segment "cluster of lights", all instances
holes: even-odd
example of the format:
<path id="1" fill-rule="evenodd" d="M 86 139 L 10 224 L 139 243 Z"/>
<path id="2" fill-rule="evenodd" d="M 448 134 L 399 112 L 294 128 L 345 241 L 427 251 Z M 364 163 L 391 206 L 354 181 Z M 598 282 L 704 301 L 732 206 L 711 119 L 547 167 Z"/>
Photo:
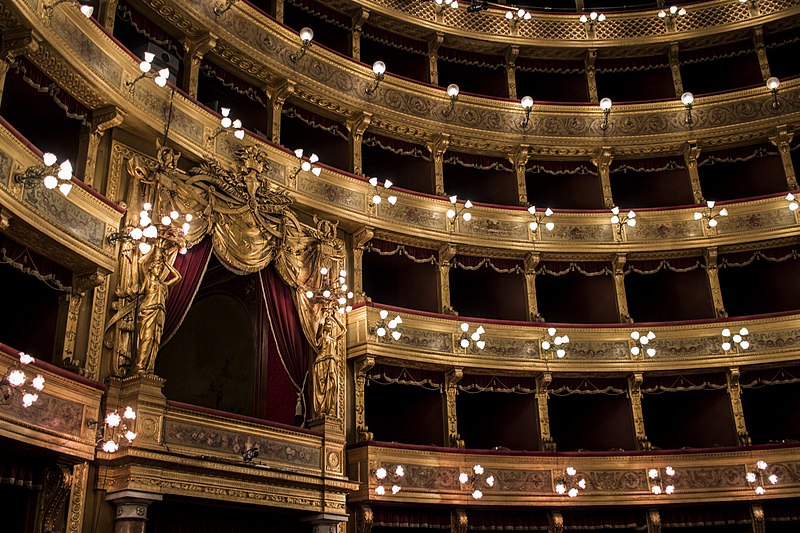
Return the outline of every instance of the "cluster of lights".
<path id="1" fill-rule="evenodd" d="M 392 494 L 396 494 L 401 490 L 400 481 L 405 475 L 404 469 L 402 465 L 397 465 L 395 469 L 390 473 L 385 467 L 379 467 L 374 474 L 380 483 L 375 489 L 375 493 L 379 496 L 382 496 L 386 494 L 386 485 L 391 485 L 390 489 Z"/>
<path id="2" fill-rule="evenodd" d="M 541 341 L 541 347 L 543 351 L 548 353 L 552 352 L 559 359 L 564 358 L 566 354 L 565 347 L 570 341 L 568 335 L 557 335 L 557 329 L 551 326 L 547 331 L 547 337 Z"/>
<path id="3" fill-rule="evenodd" d="M 320 176 L 321 172 L 321 168 L 315 164 L 319 161 L 319 157 L 313 152 L 308 158 L 304 159 L 303 155 L 305 151 L 301 148 L 297 148 L 294 152 L 299 161 L 299 165 L 295 170 L 292 179 L 295 179 L 301 171 L 310 172 L 315 176 Z"/>
<path id="4" fill-rule="evenodd" d="M 190 222 L 194 219 L 190 213 L 183 216 L 177 211 L 173 209 L 169 214 L 163 215 L 157 223 L 153 223 L 151 216 L 152 204 L 145 203 L 142 210 L 139 214 L 139 220 L 140 226 L 130 229 L 129 235 L 132 240 L 137 241 L 140 252 L 147 255 L 152 248 L 152 241 L 162 238 L 170 240 L 178 247 L 181 254 L 185 254 L 187 250 L 186 236 L 190 230 Z"/>
<path id="5" fill-rule="evenodd" d="M 674 493 L 675 488 L 673 478 L 676 472 L 671 466 L 668 466 L 663 469 L 663 476 L 660 469 L 656 468 L 652 468 L 648 471 L 648 475 L 650 482 L 650 486 L 651 492 L 655 495 L 665 494 L 670 495 Z"/>
<path id="6" fill-rule="evenodd" d="M 611 209 L 612 215 L 610 219 L 611 223 L 617 226 L 617 231 L 621 234 L 624 226 L 635 227 L 637 223 L 636 219 L 637 215 L 632 209 L 626 214 L 620 214 L 620 210 L 618 206 Z"/>
<path id="7" fill-rule="evenodd" d="M 608 129 L 609 121 L 609 117 L 613 103 L 611 99 L 606 97 L 600 100 L 599 105 L 600 108 L 603 113 L 603 121 L 601 124 L 601 130 L 605 131 Z"/>
<path id="8" fill-rule="evenodd" d="M 352 306 L 348 303 L 354 296 L 353 292 L 348 290 L 348 286 L 346 283 L 347 270 L 340 269 L 338 277 L 332 277 L 330 271 L 327 267 L 322 267 L 319 272 L 322 278 L 321 283 L 322 289 L 315 291 L 310 289 L 306 290 L 305 295 L 308 299 L 321 299 L 330 302 L 335 302 L 338 306 L 338 313 L 343 314 L 352 310 Z"/>
<path id="9" fill-rule="evenodd" d="M 641 354 L 646 354 L 647 356 L 653 358 L 656 354 L 656 350 L 650 343 L 657 337 L 653 331 L 648 331 L 647 334 L 642 334 L 638 331 L 632 331 L 630 335 L 633 342 L 633 344 L 630 349 L 630 353 L 634 356 L 638 356 Z"/>
<path id="10" fill-rule="evenodd" d="M 469 334 L 469 324 L 465 322 L 460 325 L 461 334 L 459 341 L 459 346 L 466 350 L 473 342 L 478 349 L 483 350 L 485 347 L 486 342 L 480 338 L 485 333 L 485 329 L 479 325 L 473 333 Z"/>
<path id="11" fill-rule="evenodd" d="M 299 61 L 303 57 L 310 46 L 311 46 L 314 35 L 314 33 L 312 29 L 308 27 L 304 27 L 300 30 L 299 35 L 301 42 L 301 47 L 298 53 L 290 55 L 290 60 L 295 63 Z"/>
<path id="12" fill-rule="evenodd" d="M 73 167 L 69 160 L 65 160 L 59 164 L 56 155 L 48 152 L 43 154 L 43 162 L 44 166 L 39 165 L 30 167 L 23 172 L 16 175 L 16 181 L 20 182 L 26 187 L 32 187 L 41 181 L 45 188 L 49 190 L 58 189 L 64 196 L 68 196 L 71 191 L 73 186 L 72 181 Z"/>
<path id="13" fill-rule="evenodd" d="M 55 7 L 63 3 L 68 3 L 75 6 L 79 8 L 81 13 L 87 18 L 89 18 L 93 15 L 94 9 L 92 6 L 75 0 L 56 0 L 53 2 L 45 5 L 44 9 L 47 16 L 51 16 L 53 11 Z"/>
<path id="14" fill-rule="evenodd" d="M 375 325 L 374 330 L 378 338 L 382 340 L 384 339 L 388 340 L 390 338 L 396 341 L 400 339 L 402 334 L 397 327 L 404 322 L 399 315 L 387 322 L 389 312 L 386 310 L 379 311 L 380 321 Z"/>
<path id="15" fill-rule="evenodd" d="M 495 482 L 494 476 L 486 473 L 484 469 L 480 464 L 477 464 L 472 467 L 472 474 L 465 472 L 461 472 L 459 475 L 459 481 L 462 487 L 467 487 L 471 492 L 471 496 L 477 500 L 482 498 L 483 494 L 481 487 L 490 488 L 494 486 Z"/>
<path id="16" fill-rule="evenodd" d="M 588 24 L 592 25 L 597 22 L 602 22 L 606 20 L 606 16 L 603 13 L 591 12 L 588 16 L 585 14 L 580 14 L 579 20 L 581 23 Z"/>
<path id="17" fill-rule="evenodd" d="M 664 18 L 673 19 L 687 14 L 687 9 L 673 5 L 666 9 L 661 9 L 658 13 L 658 17 L 663 19 Z"/>
<path id="18" fill-rule="evenodd" d="M 794 194 L 790 192 L 790 194 L 789 192 L 785 198 L 789 203 L 788 208 L 788 209 L 793 212 L 797 210 L 800 206 Z"/>
<path id="19" fill-rule="evenodd" d="M 570 466 L 565 469 L 564 475 L 560 476 L 556 479 L 555 492 L 560 495 L 564 495 L 565 494 L 571 498 L 577 497 L 580 490 L 585 490 L 587 486 L 586 480 L 582 477 L 578 477 L 577 470 L 573 467 Z"/>
<path id="20" fill-rule="evenodd" d="M 749 331 L 746 327 L 742 327 L 738 333 L 734 333 L 728 328 L 723 329 L 721 333 L 723 339 L 722 348 L 726 353 L 732 350 L 736 353 L 749 349 L 751 343 L 745 338 L 749 335 Z"/>
<path id="21" fill-rule="evenodd" d="M 373 63 L 372 69 L 374 76 L 375 81 L 371 87 L 365 88 L 365 93 L 368 95 L 372 95 L 377 89 L 379 85 L 384 78 L 386 67 L 385 62 L 378 60 Z"/>
<path id="22" fill-rule="evenodd" d="M 9 369 L 6 374 L 0 385 L 0 395 L 5 398 L 10 398 L 11 394 L 19 394 L 21 398 L 22 407 L 27 408 L 33 405 L 38 399 L 38 393 L 44 389 L 45 383 L 45 379 L 40 373 L 31 379 L 24 369 L 35 361 L 33 357 L 20 351 L 18 363 Z"/>
<path id="23" fill-rule="evenodd" d="M 548 219 L 553 215 L 552 209 L 548 207 L 543 212 L 537 213 L 535 206 L 530 206 L 527 210 L 533 219 L 529 224 L 530 231 L 537 231 L 539 227 L 543 225 L 548 231 L 552 231 L 554 228 L 554 223 Z"/>
<path id="24" fill-rule="evenodd" d="M 749 485 L 757 495 L 764 495 L 766 492 L 765 485 L 765 474 L 769 466 L 765 461 L 761 460 L 755 464 L 755 470 L 746 472 L 746 480 Z M 779 480 L 776 474 L 772 474 L 767 476 L 766 479 L 771 485 L 777 484 Z"/>
<path id="25" fill-rule="evenodd" d="M 458 0 L 434 0 L 436 7 L 436 11 L 438 15 L 444 12 L 446 8 L 458 9 L 459 5 Z"/>
<path id="26" fill-rule="evenodd" d="M 472 214 L 468 210 L 474 206 L 470 200 L 466 200 L 463 205 L 459 206 L 458 203 L 458 198 L 456 194 L 449 197 L 449 201 L 451 202 L 452 206 L 446 213 L 448 219 L 455 220 L 460 215 L 466 223 L 471 220 Z"/>
<path id="27" fill-rule="evenodd" d="M 534 102 L 533 98 L 529 96 L 525 96 L 520 100 L 520 104 L 525 112 L 525 118 L 521 125 L 523 129 L 527 128 L 530 122 L 530 116 Z"/>
<path id="28" fill-rule="evenodd" d="M 450 104 L 447 110 L 442 113 L 446 116 L 449 116 L 454 109 L 455 105 L 458 100 L 460 89 L 458 85 L 453 83 L 448 86 L 446 90 L 448 95 L 450 99 Z"/>
<path id="29" fill-rule="evenodd" d="M 700 212 L 699 211 L 694 213 L 694 220 L 700 220 L 705 219 L 708 228 L 715 228 L 718 224 L 718 217 L 728 217 L 728 212 L 727 208 L 715 209 L 715 201 L 708 200 L 707 203 L 707 207 L 704 211 Z"/>
<path id="30" fill-rule="evenodd" d="M 118 451 L 120 447 L 120 442 L 124 437 L 129 445 L 135 439 L 137 435 L 131 428 L 133 422 L 136 418 L 136 412 L 128 405 L 121 416 L 116 410 L 108 414 L 105 418 L 105 425 L 101 448 L 105 453 L 114 453 Z"/>
<path id="31" fill-rule="evenodd" d="M 153 68 L 153 63 L 155 59 L 155 55 L 150 52 L 144 52 L 144 60 L 140 62 L 139 67 L 140 73 L 138 77 L 131 81 L 125 82 L 132 92 L 134 87 L 141 79 L 149 75 L 152 76 L 154 81 L 157 86 L 162 88 L 166 86 L 170 75 L 169 68 L 164 68 L 159 70 L 154 74 L 151 72 Z"/>
<path id="32" fill-rule="evenodd" d="M 220 134 L 231 129 L 234 129 L 234 137 L 241 140 L 245 138 L 245 132 L 242 123 L 240 119 L 232 119 L 230 116 L 231 109 L 223 107 L 221 110 L 222 117 L 220 121 L 220 127 L 211 135 L 210 140 L 215 138 Z"/>
<path id="33" fill-rule="evenodd" d="M 378 205 L 382 203 L 383 192 L 391 188 L 394 184 L 389 180 L 385 180 L 382 186 L 379 183 L 378 178 L 374 177 L 369 179 L 369 183 L 373 188 L 373 194 L 371 200 L 373 204 Z M 397 201 L 397 196 L 393 195 L 389 195 L 386 199 L 390 205 L 395 205 Z"/>
<path id="34" fill-rule="evenodd" d="M 523 20 L 530 20 L 532 17 L 531 13 L 524 9 L 520 8 L 514 10 L 510 10 L 506 12 L 505 17 L 507 19 L 514 25 Z"/>

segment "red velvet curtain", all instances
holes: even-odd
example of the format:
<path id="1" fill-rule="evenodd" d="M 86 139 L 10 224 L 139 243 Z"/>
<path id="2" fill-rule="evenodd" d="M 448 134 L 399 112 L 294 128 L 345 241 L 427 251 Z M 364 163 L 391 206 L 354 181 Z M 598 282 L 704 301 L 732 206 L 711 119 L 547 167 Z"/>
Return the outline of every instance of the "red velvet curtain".
<path id="1" fill-rule="evenodd" d="M 182 277 L 181 281 L 170 289 L 167 299 L 165 323 L 163 332 L 162 345 L 166 344 L 182 323 L 190 307 L 199 287 L 208 264 L 212 248 L 211 238 L 207 238 L 191 248 L 185 255 L 178 254 L 173 265 Z"/>

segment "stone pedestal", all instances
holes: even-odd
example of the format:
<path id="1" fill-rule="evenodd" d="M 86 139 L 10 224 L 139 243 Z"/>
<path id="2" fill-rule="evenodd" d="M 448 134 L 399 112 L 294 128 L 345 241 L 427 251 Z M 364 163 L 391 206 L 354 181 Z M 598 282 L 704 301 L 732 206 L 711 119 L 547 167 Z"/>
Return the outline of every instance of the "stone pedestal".
<path id="1" fill-rule="evenodd" d="M 348 520 L 348 516 L 344 515 L 323 513 L 302 519 L 303 522 L 311 524 L 313 528 L 313 533 L 345 533 L 346 524 Z"/>
<path id="2" fill-rule="evenodd" d="M 145 533 L 146 527 L 148 506 L 155 501 L 162 501 L 163 495 L 136 491 L 122 491 L 107 495 L 107 500 L 113 502 L 116 508 L 114 533 Z"/>

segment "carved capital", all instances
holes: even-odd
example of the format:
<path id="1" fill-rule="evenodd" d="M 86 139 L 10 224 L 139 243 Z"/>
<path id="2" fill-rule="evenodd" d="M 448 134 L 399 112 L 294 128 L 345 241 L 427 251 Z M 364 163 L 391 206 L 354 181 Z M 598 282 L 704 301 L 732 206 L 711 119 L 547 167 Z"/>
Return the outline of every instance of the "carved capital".
<path id="1" fill-rule="evenodd" d="M 72 286 L 73 292 L 82 295 L 86 293 L 87 291 L 92 290 L 105 282 L 106 274 L 98 269 L 81 273 L 73 276 Z"/>
<path id="2" fill-rule="evenodd" d="M 364 226 L 358 229 L 352 236 L 352 245 L 354 249 L 360 249 L 364 247 L 374 236 L 374 228 Z"/>
<path id="3" fill-rule="evenodd" d="M 39 34 L 30 29 L 21 29 L 14 31 L 4 32 L 0 41 L 0 58 L 10 61 L 12 61 L 18 56 L 35 54 L 38 50 L 43 38 Z"/>
<path id="4" fill-rule="evenodd" d="M 107 105 L 93 110 L 91 117 L 91 127 L 93 133 L 101 134 L 106 131 L 122 124 L 126 115 L 121 109 L 114 105 Z"/>
<path id="5" fill-rule="evenodd" d="M 439 47 L 443 44 L 444 40 L 444 33 L 436 32 L 428 38 L 427 44 L 428 46 L 428 52 L 429 56 L 437 54 Z"/>
<path id="6" fill-rule="evenodd" d="M 766 533 L 765 520 L 765 516 L 763 508 L 760 504 L 752 503 L 750 509 L 751 513 L 753 533 Z"/>
<path id="7" fill-rule="evenodd" d="M 265 90 L 273 106 L 273 107 L 278 106 L 282 107 L 286 99 L 294 93 L 296 89 L 296 82 L 286 79 L 279 79 L 265 87 Z"/>
<path id="8" fill-rule="evenodd" d="M 549 514 L 549 533 L 563 533 L 564 529 L 564 524 L 563 517 L 560 511 L 555 510 L 551 510 Z"/>
<path id="9" fill-rule="evenodd" d="M 8 210 L 0 206 L 0 233 L 8 229 L 11 220 L 13 216 Z"/>
<path id="10" fill-rule="evenodd" d="M 450 134 L 443 133 L 441 134 L 437 134 L 427 143 L 427 147 L 436 163 L 442 164 L 444 154 L 448 148 L 450 140 Z"/>
<path id="11" fill-rule="evenodd" d="M 205 32 L 192 39 L 185 39 L 182 43 L 183 47 L 187 54 L 194 61 L 196 57 L 198 61 L 207 53 L 216 47 L 219 36 L 209 32 Z"/>
<path id="12" fill-rule="evenodd" d="M 367 375 L 369 371 L 375 366 L 375 357 L 366 356 L 356 360 L 354 364 L 355 396 L 355 413 L 356 437 L 357 441 L 370 441 L 373 437 L 366 424 L 365 415 L 365 390 Z"/>
<path id="13" fill-rule="evenodd" d="M 361 112 L 354 115 L 346 121 L 346 126 L 350 133 L 352 141 L 360 143 L 364 133 L 371 123 L 372 114 L 367 112 Z"/>
<path id="14" fill-rule="evenodd" d="M 699 156 L 702 150 L 698 145 L 697 140 L 691 140 L 686 142 L 684 146 L 684 159 L 687 167 L 696 169 Z"/>
<path id="15" fill-rule="evenodd" d="M 370 14 L 370 10 L 362 7 L 352 16 L 351 21 L 352 23 L 351 28 L 353 32 L 361 32 L 363 25 L 368 21 Z"/>
<path id="16" fill-rule="evenodd" d="M 530 273 L 534 273 L 539 264 L 541 260 L 541 253 L 537 252 L 529 252 L 524 259 L 524 268 L 526 274 Z"/>
<path id="17" fill-rule="evenodd" d="M 446 396 L 445 413 L 445 421 L 447 434 L 448 446 L 459 448 L 464 448 L 464 443 L 458 432 L 456 400 L 457 390 L 457 384 L 463 376 L 463 368 L 453 368 L 445 373 L 445 392 Z"/>
<path id="18" fill-rule="evenodd" d="M 778 127 L 777 127 L 774 134 L 769 136 L 770 142 L 778 149 L 781 154 L 790 152 L 790 144 L 794 136 L 794 132 L 789 132 L 787 126 L 783 125 Z"/>
<path id="19" fill-rule="evenodd" d="M 451 260 L 454 258 L 457 253 L 457 245 L 450 243 L 446 243 L 439 248 L 438 253 L 438 258 L 440 266 L 445 266 L 449 268 Z"/>

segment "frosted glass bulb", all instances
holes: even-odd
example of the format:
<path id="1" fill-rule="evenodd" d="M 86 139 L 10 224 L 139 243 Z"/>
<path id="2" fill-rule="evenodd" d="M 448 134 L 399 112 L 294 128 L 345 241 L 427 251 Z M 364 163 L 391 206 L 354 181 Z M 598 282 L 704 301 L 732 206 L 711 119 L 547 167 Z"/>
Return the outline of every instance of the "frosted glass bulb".
<path id="1" fill-rule="evenodd" d="M 605 111 L 610 110 L 613 105 L 612 99 L 606 98 L 601 99 L 599 105 L 601 109 L 601 110 Z"/>
<path id="2" fill-rule="evenodd" d="M 456 84 L 450 84 L 447 88 L 447 94 L 452 98 L 458 96 L 458 95 L 460 91 L 459 86 Z"/>
<path id="3" fill-rule="evenodd" d="M 123 414 L 123 418 L 131 420 L 136 418 L 136 414 L 132 407 L 128 406 L 127 406 Z"/>
<path id="4" fill-rule="evenodd" d="M 45 188 L 50 190 L 54 189 L 58 186 L 59 182 L 57 178 L 56 177 L 51 175 L 48 175 L 44 177 L 43 183 Z"/>
<path id="5" fill-rule="evenodd" d="M 22 399 L 22 403 L 25 408 L 29 407 L 38 400 L 38 395 L 36 394 L 31 393 L 27 393 L 23 395 Z"/>
<path id="6" fill-rule="evenodd" d="M 460 472 L 459 479 L 460 483 L 467 483 L 469 479 L 469 478 L 468 474 L 462 472 L 461 474 Z"/>
<path id="7" fill-rule="evenodd" d="M 8 375 L 7 379 L 10 384 L 15 387 L 18 387 L 25 383 L 26 379 L 24 372 L 17 370 L 12 370 Z"/>
<path id="8" fill-rule="evenodd" d="M 115 428 L 119 426 L 122 420 L 120 415 L 116 411 L 111 413 L 106 416 L 105 421 L 106 425 L 112 428 Z"/>
<path id="9" fill-rule="evenodd" d="M 41 391 L 44 389 L 45 382 L 45 378 L 41 375 L 39 374 L 32 380 L 31 384 L 36 390 Z"/>
<path id="10" fill-rule="evenodd" d="M 68 196 L 72 189 L 73 185 L 70 183 L 63 183 L 58 186 L 59 190 L 64 196 Z"/>
<path id="11" fill-rule="evenodd" d="M 385 73 L 386 69 L 386 66 L 384 62 L 380 61 L 377 61 L 373 63 L 372 69 L 375 75 L 377 76 L 381 76 Z"/>
<path id="12" fill-rule="evenodd" d="M 379 315 L 381 319 L 385 320 L 388 316 L 388 311 L 386 310 L 380 310 Z"/>
<path id="13" fill-rule="evenodd" d="M 472 216 L 472 214 L 468 212 L 464 213 L 463 213 L 462 217 L 465 221 L 469 222 L 471 220 Z"/>
<path id="14" fill-rule="evenodd" d="M 385 488 L 382 486 L 378 486 L 377 488 L 376 486 L 375 492 L 377 495 L 382 496 L 385 494 Z"/>
<path id="15" fill-rule="evenodd" d="M 394 340 L 399 340 L 401 337 L 401 333 L 398 331 L 393 331 L 391 335 L 392 336 Z"/>
<path id="16" fill-rule="evenodd" d="M 221 119 L 221 126 L 224 128 L 230 128 L 232 124 L 232 120 L 229 117 L 225 116 Z"/>
<path id="17" fill-rule="evenodd" d="M 694 96 L 693 93 L 689 92 L 684 92 L 681 96 L 681 100 L 684 105 L 688 106 L 692 104 L 694 100 Z"/>
<path id="18" fill-rule="evenodd" d="M 102 450 L 107 453 L 114 453 L 118 451 L 119 447 L 117 443 L 110 439 L 106 441 L 105 441 L 102 446 Z"/>
<path id="19" fill-rule="evenodd" d="M 28 354 L 24 353 L 25 352 L 20 352 L 19 357 L 20 363 L 24 365 L 26 365 L 30 364 L 34 362 L 34 358 Z"/>
<path id="20" fill-rule="evenodd" d="M 57 157 L 52 153 L 47 152 L 43 154 L 43 161 L 46 166 L 51 166 L 55 165 L 57 161 Z"/>
<path id="21" fill-rule="evenodd" d="M 150 252 L 151 248 L 151 245 L 145 242 L 140 242 L 138 247 L 141 253 L 145 255 Z"/>
<path id="22" fill-rule="evenodd" d="M 376 470 L 376 477 L 379 479 L 384 479 L 387 475 L 387 471 L 385 468 L 381 467 Z"/>
<path id="23" fill-rule="evenodd" d="M 312 41 L 314 36 L 314 33 L 312 29 L 308 27 L 305 27 L 300 30 L 299 35 L 301 40 L 305 43 Z"/>
<path id="24" fill-rule="evenodd" d="M 532 97 L 528 96 L 524 96 L 521 100 L 520 102 L 522 107 L 526 110 L 531 109 L 534 104 L 534 101 Z"/>

